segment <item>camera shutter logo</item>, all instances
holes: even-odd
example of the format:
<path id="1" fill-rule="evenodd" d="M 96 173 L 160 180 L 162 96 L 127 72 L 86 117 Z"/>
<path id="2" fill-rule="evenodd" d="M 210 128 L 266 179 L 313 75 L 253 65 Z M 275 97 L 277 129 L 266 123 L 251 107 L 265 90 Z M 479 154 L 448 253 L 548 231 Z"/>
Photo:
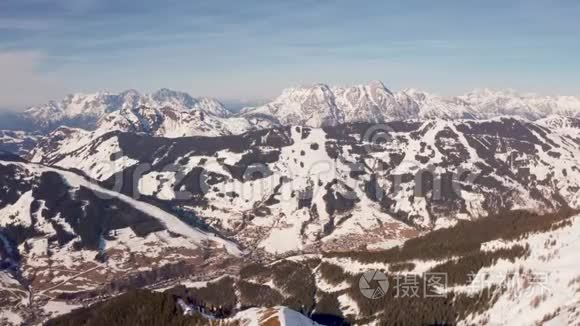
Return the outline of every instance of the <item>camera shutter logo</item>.
<path id="1" fill-rule="evenodd" d="M 362 294 L 366 297 L 370 299 L 379 299 L 385 296 L 389 286 L 388 278 L 384 273 L 375 270 L 371 270 L 364 273 L 361 277 L 359 281 L 359 287 Z M 373 285 L 370 284 L 374 281 Z"/>

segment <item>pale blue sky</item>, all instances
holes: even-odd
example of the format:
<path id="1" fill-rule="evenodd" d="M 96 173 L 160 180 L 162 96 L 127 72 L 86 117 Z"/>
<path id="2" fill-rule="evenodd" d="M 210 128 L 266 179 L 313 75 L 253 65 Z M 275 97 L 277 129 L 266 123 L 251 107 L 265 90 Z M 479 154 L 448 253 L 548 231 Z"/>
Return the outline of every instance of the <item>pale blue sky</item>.
<path id="1" fill-rule="evenodd" d="M 29 105 L 51 98 L 59 98 L 67 92 L 105 90 L 116 91 L 133 88 L 146 92 L 165 87 L 223 99 L 250 99 L 275 97 L 284 87 L 310 83 L 351 84 L 380 79 L 393 90 L 414 87 L 442 94 L 458 94 L 474 88 L 510 88 L 547 94 L 580 94 L 580 1 L 547 1 L 532 0 L 512 1 L 431 1 L 332 1 L 316 0 L 269 1 L 85 0 L 1 0 L 0 9 L 0 107 Z"/>

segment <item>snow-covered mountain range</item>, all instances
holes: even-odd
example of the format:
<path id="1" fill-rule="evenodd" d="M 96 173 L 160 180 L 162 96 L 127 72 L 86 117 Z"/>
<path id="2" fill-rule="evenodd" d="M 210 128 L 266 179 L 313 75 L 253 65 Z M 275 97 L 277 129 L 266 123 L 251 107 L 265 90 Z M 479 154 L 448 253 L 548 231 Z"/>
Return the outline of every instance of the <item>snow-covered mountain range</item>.
<path id="1" fill-rule="evenodd" d="M 232 114 L 217 100 L 208 98 L 195 98 L 186 93 L 165 89 L 161 89 L 151 94 L 142 94 L 134 90 L 128 90 L 117 94 L 106 92 L 99 92 L 92 94 L 72 94 L 59 101 L 52 101 L 46 104 L 29 108 L 22 114 L 24 118 L 30 121 L 41 130 L 48 131 L 62 125 L 66 125 L 88 129 L 94 129 L 100 120 L 110 113 L 122 110 L 128 111 L 135 110 L 141 107 L 159 108 L 168 107 L 180 111 L 193 111 L 202 112 L 216 117 L 225 118 Z"/>
<path id="2" fill-rule="evenodd" d="M 493 91 L 486 89 L 474 91 L 461 96 L 451 97 L 444 97 L 412 89 L 395 92 L 389 90 L 381 81 L 373 81 L 368 84 L 348 87 L 332 87 L 324 84 L 286 89 L 281 95 L 271 102 L 262 106 L 244 109 L 242 115 L 257 122 L 267 120 L 276 123 L 316 127 L 356 122 L 379 122 L 410 119 L 439 118 L 446 119 L 487 119 L 502 116 L 512 116 L 535 120 L 555 114 L 576 117 L 580 116 L 580 97 L 566 96 L 540 96 L 532 94 L 522 94 L 512 91 Z"/>
<path id="3" fill-rule="evenodd" d="M 198 123 L 204 135 L 215 123 L 217 131 L 213 134 L 240 133 L 252 128 L 268 127 L 274 125 L 300 125 L 314 127 L 356 122 L 380 122 L 411 119 L 438 118 L 447 119 L 486 119 L 502 116 L 512 116 L 535 120 L 554 115 L 580 117 L 580 97 L 568 96 L 543 96 L 532 94 L 521 94 L 514 91 L 493 91 L 486 89 L 473 91 L 462 96 L 444 97 L 412 89 L 393 92 L 380 81 L 373 81 L 367 84 L 345 87 L 335 87 L 322 84 L 285 89 L 280 96 L 262 106 L 245 108 L 238 114 L 231 113 L 220 101 L 209 98 L 195 98 L 187 93 L 163 89 L 150 94 L 142 94 L 134 90 L 128 90 L 117 94 L 106 92 L 90 94 L 72 94 L 61 100 L 29 108 L 19 117 L 40 131 L 49 132 L 62 125 L 92 130 L 99 127 L 99 122 L 124 120 L 132 125 L 138 120 L 156 115 L 172 121 L 169 125 L 178 130 L 195 128 Z M 217 122 L 205 122 L 191 115 L 202 115 Z M 159 136 L 171 136 L 170 132 L 161 131 Z M 196 132 L 185 132 L 187 136 Z"/>
<path id="4" fill-rule="evenodd" d="M 475 250 L 493 245 L 501 236 L 487 238 L 469 250 L 424 261 L 414 256 L 396 256 L 395 262 L 378 259 L 370 263 L 356 262 L 356 257 L 407 243 L 417 243 L 414 239 L 452 228 L 463 229 L 464 223 L 516 210 L 543 214 L 580 209 L 580 99 L 575 97 L 551 97 L 482 90 L 455 97 L 442 97 L 414 90 L 391 91 L 378 81 L 348 88 L 319 85 L 289 89 L 268 104 L 232 113 L 217 101 L 164 89 L 146 96 L 134 91 L 70 95 L 62 101 L 28 109 L 21 117 L 37 127 L 34 132 L 0 130 L 0 323 L 10 319 L 37 322 L 124 292 L 130 286 L 166 289 L 183 281 L 191 284 L 229 274 L 235 276 L 227 292 L 214 291 L 212 283 L 180 297 L 212 299 L 210 293 L 229 293 L 237 300 L 225 319 L 250 316 L 266 320 L 271 314 L 313 317 L 319 313 L 362 324 L 390 317 L 365 306 L 363 300 L 349 291 L 353 278 L 371 266 L 391 270 L 391 264 L 412 263 L 411 271 L 423 272 L 442 265 L 452 271 L 463 268 L 461 257 L 476 265 L 475 273 L 484 267 L 502 271 L 518 268 L 512 259 L 508 265 L 501 263 L 513 249 Z M 554 261 L 564 267 L 573 251 L 573 231 L 579 226 L 576 218 L 562 226 L 557 219 L 549 229 L 535 229 L 536 236 L 524 232 L 510 247 L 529 246 L 527 256 L 518 251 L 517 262 L 547 269 L 546 261 Z M 529 320 L 555 318 L 553 306 L 564 301 L 565 297 L 539 298 L 549 303 Z M 300 280 L 311 279 L 304 300 L 295 298 L 302 287 L 287 282 L 286 275 L 299 275 Z M 480 322 L 495 318 L 466 303 L 473 314 L 462 319 Z M 343 269 L 347 275 L 334 281 L 323 275 L 325 269 Z M 568 301 L 566 320 L 573 320 L 576 303 Z M 244 266 L 247 262 L 265 265 L 248 273 Z M 564 282 L 573 283 L 576 276 L 565 268 Z M 555 236 L 562 237 L 562 243 L 540 246 Z M 488 311 L 504 311 L 489 300 Z M 279 271 L 278 263 L 292 265 L 290 269 Z M 254 311 L 238 309 L 255 305 Z M 464 293 L 464 288 L 455 288 L 454 293 Z"/>
<path id="5" fill-rule="evenodd" d="M 481 120 L 504 116 L 518 117 L 533 121 L 550 117 L 580 117 L 580 97 L 568 96 L 543 96 L 506 91 L 477 90 L 460 96 L 444 97 L 412 89 L 395 92 L 389 90 L 381 81 L 373 81 L 368 84 L 348 87 L 333 87 L 323 84 L 285 89 L 280 96 L 265 105 L 245 108 L 238 113 L 233 113 L 217 100 L 208 98 L 195 98 L 186 93 L 165 89 L 149 94 L 141 94 L 133 89 L 116 94 L 105 92 L 90 94 L 72 94 L 61 100 L 30 108 L 18 115 L 11 115 L 5 124 L 0 123 L 0 127 L 12 132 L 10 142 L 10 150 L 23 153 L 31 149 L 39 135 L 45 135 L 62 126 L 84 129 L 100 134 L 115 130 L 144 133 L 155 136 L 166 137 L 237 135 L 250 130 L 286 125 L 318 127 L 360 122 L 378 123 L 390 121 L 433 119 L 464 119 Z"/>

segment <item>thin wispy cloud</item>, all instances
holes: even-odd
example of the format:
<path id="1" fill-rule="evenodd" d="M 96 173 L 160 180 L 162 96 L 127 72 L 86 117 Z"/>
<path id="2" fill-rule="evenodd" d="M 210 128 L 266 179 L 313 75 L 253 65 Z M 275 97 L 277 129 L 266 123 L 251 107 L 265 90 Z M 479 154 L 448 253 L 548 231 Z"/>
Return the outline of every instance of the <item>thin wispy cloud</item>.
<path id="1" fill-rule="evenodd" d="M 51 21 L 34 19 L 22 19 L 4 18 L 0 18 L 0 30 L 12 30 L 35 31 L 40 31 L 45 30 L 51 27 L 55 22 Z"/>

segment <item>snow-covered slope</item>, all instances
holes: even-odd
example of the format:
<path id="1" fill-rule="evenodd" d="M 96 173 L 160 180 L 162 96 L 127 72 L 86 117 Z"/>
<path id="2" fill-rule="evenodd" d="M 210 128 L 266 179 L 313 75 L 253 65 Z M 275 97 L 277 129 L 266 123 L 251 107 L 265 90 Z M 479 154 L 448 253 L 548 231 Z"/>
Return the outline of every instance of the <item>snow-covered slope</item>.
<path id="1" fill-rule="evenodd" d="M 266 308 L 252 308 L 239 312 L 234 316 L 223 321 L 226 322 L 235 322 L 240 324 L 240 326 L 265 326 L 269 325 L 292 326 L 313 326 L 320 325 L 301 314 L 293 310 L 286 307 L 276 306 L 278 307 Z"/>
<path id="2" fill-rule="evenodd" d="M 169 138 L 174 138 L 196 136 L 215 136 L 236 135 L 252 129 L 250 123 L 245 118 L 221 118 L 199 111 L 181 111 L 166 107 L 160 108 L 140 107 L 135 109 L 123 109 L 106 115 L 97 122 L 97 128 L 91 132 L 80 128 L 74 128 L 62 126 L 42 137 L 35 138 L 35 145 L 25 151 L 21 150 L 23 156 L 35 162 L 42 162 L 49 164 L 59 161 L 61 166 L 66 166 L 71 168 L 88 169 L 94 171 L 103 167 L 99 165 L 92 165 L 96 160 L 104 163 L 95 155 L 94 148 L 82 147 L 90 143 L 101 142 L 106 142 L 105 146 L 99 147 L 100 151 L 106 150 L 109 156 L 117 153 L 118 149 L 115 144 L 115 140 L 100 137 L 111 132 L 129 132 Z M 87 159 L 80 165 L 75 161 L 69 161 L 70 165 L 60 159 L 65 155 L 71 155 L 78 150 L 82 151 Z M 116 171 L 111 171 L 108 176 Z M 87 166 L 90 160 L 91 165 Z"/>
<path id="3" fill-rule="evenodd" d="M 558 130 L 559 132 L 577 136 L 580 132 L 580 118 L 568 117 L 560 115 L 551 115 L 536 121 L 539 124 L 548 128 L 552 130 Z"/>
<path id="4" fill-rule="evenodd" d="M 525 94 L 518 93 L 512 90 L 495 91 L 487 89 L 473 91 L 457 98 L 465 102 L 468 107 L 472 108 L 476 111 L 479 118 L 489 118 L 496 117 L 500 115 L 511 115 L 531 120 L 535 120 L 543 118 L 553 114 L 574 117 L 580 117 L 580 97 L 568 96 L 543 96 L 529 93 Z"/>
<path id="5" fill-rule="evenodd" d="M 529 248 L 529 254 L 512 261 L 503 258 L 491 266 L 479 270 L 473 274 L 471 285 L 456 288 L 460 292 L 471 293 L 483 285 L 488 287 L 495 286 L 499 287 L 489 295 L 495 297 L 489 308 L 471 315 L 460 323 L 460 325 L 488 324 L 493 325 L 580 325 L 580 265 L 576 257 L 580 248 L 580 216 L 574 216 L 570 224 L 550 232 L 532 234 L 522 239 L 510 241 L 492 241 L 481 246 L 486 250 L 490 251 L 517 246 Z"/>
<path id="6" fill-rule="evenodd" d="M 229 118 L 217 116 L 202 110 L 185 110 L 177 109 L 173 106 L 167 106 L 159 108 L 142 106 L 137 108 L 125 108 L 115 112 L 106 115 L 97 122 L 97 128 L 96 133 L 101 134 L 110 131 L 118 130 L 122 131 L 146 133 L 151 135 L 171 138 L 203 135 L 206 136 L 217 136 L 243 133 L 251 128 L 249 121 L 243 118 L 237 118 L 233 117 Z M 217 112 L 223 115 L 224 113 Z"/>
<path id="7" fill-rule="evenodd" d="M 271 124 L 317 126 L 335 124 L 335 121 L 344 121 L 343 113 L 338 110 L 332 90 L 327 85 L 319 84 L 311 87 L 304 87 L 293 89 L 285 89 L 279 97 L 272 102 L 260 107 L 254 108 L 247 108 L 242 111 L 242 115 L 259 125 L 264 125 L 263 118 Z"/>
<path id="8" fill-rule="evenodd" d="M 397 94 L 408 103 L 414 103 L 419 109 L 416 116 L 413 118 L 424 118 L 461 119 L 478 119 L 479 117 L 478 113 L 472 108 L 470 104 L 457 97 L 452 97 L 448 98 L 425 92 L 414 89 L 407 89 Z"/>
<path id="9" fill-rule="evenodd" d="M 207 318 L 210 323 L 214 322 L 217 324 L 247 326 L 266 326 L 270 325 L 291 326 L 316 326 L 320 325 L 302 314 L 283 306 L 277 306 L 273 307 L 258 307 L 250 308 L 236 312 L 233 316 L 225 318 L 217 318 L 208 313 L 202 313 L 201 316 Z M 185 316 L 192 316 L 200 313 L 196 307 L 187 304 L 182 299 L 178 299 L 178 303 Z"/>
<path id="10" fill-rule="evenodd" d="M 412 103 L 405 103 L 410 105 L 404 106 L 397 101 L 394 94 L 390 91 L 380 82 L 376 81 L 366 85 L 362 85 L 345 88 L 332 88 L 323 84 L 319 84 L 309 87 L 290 88 L 283 91 L 281 95 L 272 102 L 260 107 L 244 109 L 241 115 L 250 119 L 259 121 L 265 117 L 272 117 L 272 121 L 287 125 L 299 125 L 315 127 L 334 125 L 347 122 L 379 122 L 387 120 L 414 118 L 417 114 L 418 107 Z"/>
<path id="11" fill-rule="evenodd" d="M 24 306 L 33 307 L 50 303 L 50 299 L 91 291 L 114 291 L 115 287 L 142 286 L 162 280 L 166 277 L 176 277 L 193 273 L 201 275 L 211 272 L 212 262 L 216 264 L 225 259 L 236 259 L 243 253 L 236 244 L 223 238 L 207 228 L 200 229 L 193 218 L 155 206 L 153 202 L 140 201 L 107 189 L 72 172 L 25 162 L 3 155 L 0 159 L 0 272 L 9 272 L 14 281 L 8 285 L 6 273 L 0 280 L 2 285 L 0 292 L 7 291 L 17 296 L 13 300 L 25 302 L 20 306 L 0 301 L 0 307 L 18 308 L 21 314 Z"/>

